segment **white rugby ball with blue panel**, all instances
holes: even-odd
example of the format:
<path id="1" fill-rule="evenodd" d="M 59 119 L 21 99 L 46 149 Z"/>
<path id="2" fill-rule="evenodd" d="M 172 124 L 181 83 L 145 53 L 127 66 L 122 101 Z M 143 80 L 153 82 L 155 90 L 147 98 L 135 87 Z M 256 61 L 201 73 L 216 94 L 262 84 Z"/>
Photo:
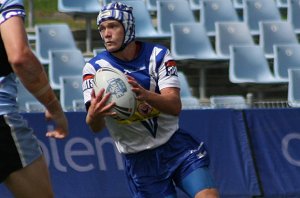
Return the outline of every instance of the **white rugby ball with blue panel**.
<path id="1" fill-rule="evenodd" d="M 135 93 L 131 90 L 132 86 L 128 83 L 126 75 L 119 70 L 115 68 L 111 67 L 103 67 L 97 71 L 94 77 L 94 88 L 96 96 L 102 88 L 105 89 L 105 94 L 110 93 L 112 94 L 108 102 L 115 102 L 115 105 L 112 110 L 118 114 L 114 119 L 122 120 L 130 118 L 135 112 L 136 106 L 136 97 Z"/>

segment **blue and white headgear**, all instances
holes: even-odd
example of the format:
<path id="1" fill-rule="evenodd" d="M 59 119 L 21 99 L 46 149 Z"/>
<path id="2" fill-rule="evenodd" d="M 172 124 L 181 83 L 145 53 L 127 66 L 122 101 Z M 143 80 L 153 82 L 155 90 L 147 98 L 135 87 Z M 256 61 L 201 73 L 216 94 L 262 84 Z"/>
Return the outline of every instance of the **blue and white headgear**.
<path id="1" fill-rule="evenodd" d="M 99 26 L 103 21 L 110 20 L 116 20 L 120 22 L 123 25 L 125 34 L 123 43 L 121 47 L 118 51 L 123 50 L 129 43 L 135 39 L 135 23 L 132 11 L 133 8 L 125 4 L 118 2 L 114 2 L 103 6 L 98 15 L 97 20 L 97 24 L 98 28 Z"/>

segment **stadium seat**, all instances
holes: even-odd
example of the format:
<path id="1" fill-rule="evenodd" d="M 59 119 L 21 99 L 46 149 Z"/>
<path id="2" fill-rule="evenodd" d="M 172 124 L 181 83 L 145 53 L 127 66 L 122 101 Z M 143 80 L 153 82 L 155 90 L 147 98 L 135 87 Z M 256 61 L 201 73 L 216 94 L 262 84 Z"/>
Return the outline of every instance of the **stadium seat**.
<path id="1" fill-rule="evenodd" d="M 92 49 L 92 20 L 95 19 L 101 8 L 101 5 L 99 0 L 86 0 L 82 1 L 70 0 L 58 0 L 58 11 L 72 15 L 76 16 L 77 17 L 79 16 L 85 18 L 86 22 L 86 51 L 91 53 Z"/>
<path id="2" fill-rule="evenodd" d="M 244 5 L 244 1 L 246 0 L 232 0 L 234 8 L 238 10 L 241 9 L 243 9 Z"/>
<path id="3" fill-rule="evenodd" d="M 178 73 L 178 77 L 180 82 L 180 93 L 182 105 L 183 110 L 184 109 L 188 109 L 199 108 L 200 106 L 200 104 L 198 98 L 194 97 L 192 94 L 192 92 L 190 86 L 184 73 L 179 71 Z"/>
<path id="4" fill-rule="evenodd" d="M 99 53 L 106 50 L 105 48 L 94 48 L 93 51 L 93 55 L 95 56 Z"/>
<path id="5" fill-rule="evenodd" d="M 229 0 L 221 0 L 223 1 L 217 0 L 203 0 L 201 5 L 200 16 L 200 21 L 204 26 L 209 36 L 215 36 L 216 32 L 215 25 L 216 22 L 222 22 L 229 21 L 233 22 L 239 21 L 239 18 L 235 9 L 233 6 L 232 2 Z"/>
<path id="6" fill-rule="evenodd" d="M 287 5 L 287 21 L 289 21 L 293 26 L 295 33 L 299 34 L 300 32 L 300 5 L 299 0 L 288 0 Z"/>
<path id="7" fill-rule="evenodd" d="M 133 7 L 133 14 L 135 18 L 135 33 L 137 38 L 141 38 L 141 39 L 145 38 L 149 39 L 147 38 L 153 39 L 166 37 L 164 35 L 160 35 L 156 29 L 155 28 L 153 22 L 152 24 L 152 19 L 150 14 L 148 10 L 144 1 L 136 0 L 122 0 L 119 2 L 122 2 L 128 5 Z"/>
<path id="8" fill-rule="evenodd" d="M 194 11 L 200 11 L 201 7 L 201 1 L 203 0 L 188 0 L 190 5 L 190 8 Z"/>
<path id="9" fill-rule="evenodd" d="M 277 6 L 276 7 L 276 2 L 272 0 L 245 0 L 245 5 L 243 11 L 244 20 L 247 24 L 249 28 L 252 35 L 258 35 L 259 33 L 259 21 L 280 21 L 281 19 L 281 15 L 279 10 Z"/>
<path id="10" fill-rule="evenodd" d="M 157 7 L 156 0 L 145 0 L 145 3 L 148 11 L 151 12 L 156 12 L 157 11 Z"/>
<path id="11" fill-rule="evenodd" d="M 243 22 L 216 22 L 216 34 L 215 43 L 216 47 L 215 47 L 217 55 L 229 58 L 229 46 L 232 45 L 255 45 L 253 38 L 247 25 Z"/>
<path id="12" fill-rule="evenodd" d="M 300 45 L 298 44 L 288 44 L 284 45 L 274 45 L 274 73 L 276 78 L 284 80 L 288 83 L 288 69 L 300 69 Z"/>
<path id="13" fill-rule="evenodd" d="M 50 50 L 49 53 L 49 78 L 50 84 L 53 89 L 61 89 L 61 85 L 59 79 L 60 76 L 66 76 L 81 75 L 82 73 L 82 69 L 85 64 L 84 56 L 83 55 L 81 51 L 77 49 L 73 50 Z"/>
<path id="14" fill-rule="evenodd" d="M 19 79 L 17 79 L 17 87 L 18 91 L 17 96 L 17 101 L 19 106 L 20 112 L 43 112 L 45 109 L 43 105 L 26 89 Z"/>
<path id="15" fill-rule="evenodd" d="M 171 23 L 171 48 L 172 56 L 177 60 L 193 59 L 198 60 L 209 60 L 211 61 L 219 59 L 214 49 L 203 25 L 198 22 L 193 22 L 189 23 Z"/>
<path id="16" fill-rule="evenodd" d="M 214 96 L 210 96 L 210 103 L 212 108 L 226 108 L 243 109 L 248 108 L 248 106 L 246 102 L 246 99 L 241 95 L 212 95 Z"/>
<path id="17" fill-rule="evenodd" d="M 260 21 L 259 24 L 260 31 L 259 38 L 259 44 L 263 49 L 265 54 L 268 58 L 272 58 L 274 56 L 273 49 L 273 45 L 284 44 L 298 44 L 298 39 L 295 33 L 291 23 L 290 23 L 286 21 Z"/>
<path id="18" fill-rule="evenodd" d="M 287 8 L 288 4 L 288 1 L 290 0 L 275 0 L 278 8 L 282 9 L 283 7 L 283 9 Z"/>
<path id="19" fill-rule="evenodd" d="M 170 37 L 171 35 L 170 25 L 171 23 L 190 22 L 195 22 L 196 20 L 193 12 L 191 9 L 188 1 L 176 0 L 158 0 L 157 3 L 157 18 L 156 16 L 157 21 L 157 25 L 158 33 L 165 36 Z"/>
<path id="20" fill-rule="evenodd" d="M 270 66 L 264 54 L 263 50 L 260 46 L 256 45 L 251 45 L 247 46 L 243 45 L 244 46 L 230 46 L 230 50 L 229 73 L 229 80 L 233 83 L 253 83 L 264 84 L 279 83 L 283 83 L 284 81 L 275 78 L 270 68 Z"/>
<path id="21" fill-rule="evenodd" d="M 300 69 L 289 69 L 288 72 L 288 79 L 289 77 L 288 86 L 288 102 L 290 106 L 295 107 L 300 107 Z"/>
<path id="22" fill-rule="evenodd" d="M 59 79 L 61 85 L 60 96 L 60 101 L 64 111 L 81 111 L 85 110 L 83 95 L 82 84 L 82 76 L 78 75 L 76 76 L 60 76 Z"/>
<path id="23" fill-rule="evenodd" d="M 36 42 L 35 53 L 37 57 L 38 57 L 42 64 L 49 64 L 49 50 L 60 49 L 77 49 L 76 43 L 72 33 L 68 25 L 69 24 L 60 23 L 57 23 L 53 24 L 40 24 L 35 26 L 36 38 Z"/>

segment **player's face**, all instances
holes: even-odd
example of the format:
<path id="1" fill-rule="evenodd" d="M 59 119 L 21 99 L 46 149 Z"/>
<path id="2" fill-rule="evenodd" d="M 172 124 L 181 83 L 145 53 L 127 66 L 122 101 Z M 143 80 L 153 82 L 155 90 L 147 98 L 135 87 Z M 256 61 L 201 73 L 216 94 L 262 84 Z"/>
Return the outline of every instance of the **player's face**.
<path id="1" fill-rule="evenodd" d="M 112 52 L 117 50 L 120 49 L 124 39 L 124 29 L 121 23 L 115 20 L 108 20 L 101 23 L 99 29 L 100 34 L 104 42 L 105 48 L 106 46 L 107 51 Z"/>

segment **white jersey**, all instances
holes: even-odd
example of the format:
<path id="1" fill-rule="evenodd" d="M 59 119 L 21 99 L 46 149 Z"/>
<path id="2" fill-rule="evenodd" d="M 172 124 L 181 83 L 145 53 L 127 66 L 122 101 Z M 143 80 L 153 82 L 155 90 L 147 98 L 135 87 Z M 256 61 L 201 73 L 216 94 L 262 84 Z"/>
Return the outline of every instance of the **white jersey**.
<path id="1" fill-rule="evenodd" d="M 144 88 L 159 94 L 161 89 L 168 87 L 173 87 L 180 88 L 177 72 L 176 64 L 170 54 L 169 50 L 163 46 L 155 44 L 147 43 L 141 43 L 141 48 L 139 56 L 134 60 L 126 62 L 119 59 L 111 55 L 109 52 L 105 51 L 92 58 L 85 66 L 83 70 L 83 91 L 84 99 L 86 104 L 91 100 L 91 92 L 93 88 L 93 78 L 97 70 L 98 70 L 102 67 L 109 66 L 117 68 L 123 72 L 135 78 Z M 115 142 L 118 149 L 121 153 L 134 153 L 148 149 L 153 149 L 167 142 L 172 135 L 178 130 L 178 116 L 174 116 L 162 113 L 156 110 L 147 104 L 144 104 L 148 106 L 147 110 L 148 114 L 144 113 L 142 118 L 140 113 L 137 119 L 131 119 L 123 121 L 118 121 L 112 118 L 108 117 L 105 118 L 107 128 Z"/>

